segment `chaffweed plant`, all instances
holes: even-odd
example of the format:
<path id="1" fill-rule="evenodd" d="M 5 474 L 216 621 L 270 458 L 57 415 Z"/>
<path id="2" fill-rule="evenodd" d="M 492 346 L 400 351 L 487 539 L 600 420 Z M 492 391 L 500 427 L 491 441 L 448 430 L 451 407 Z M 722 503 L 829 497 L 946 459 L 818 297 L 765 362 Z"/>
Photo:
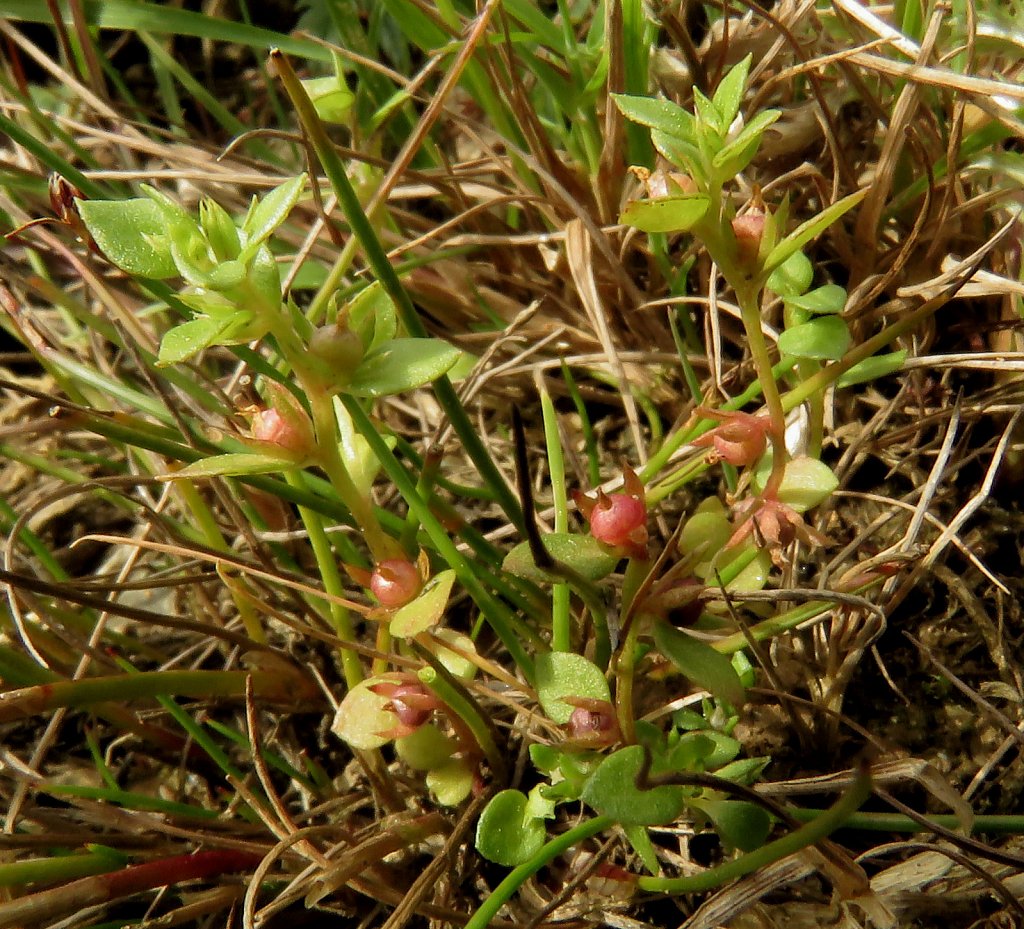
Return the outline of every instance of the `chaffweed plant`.
<path id="1" fill-rule="evenodd" d="M 808 379 L 845 352 L 836 290 L 813 290 L 801 248 L 856 203 L 856 196 L 840 201 L 786 236 L 786 210 L 756 200 L 739 216 L 726 188 L 752 157 L 773 114 L 737 124 L 748 62 L 729 72 L 712 99 L 700 97 L 693 115 L 662 101 L 623 96 L 617 103 L 673 166 L 647 177 L 648 196 L 626 207 L 622 220 L 650 233 L 691 232 L 707 249 L 738 300 L 767 414 L 702 407 L 700 422 L 664 446 L 708 446 L 719 460 L 748 470 L 734 525 L 716 499 L 707 500 L 683 527 L 673 548 L 652 559 L 647 540 L 648 505 L 658 499 L 629 471 L 621 493 L 576 496 L 591 533 L 570 533 L 566 498 L 557 500 L 556 533 L 541 541 L 531 538 L 496 565 L 493 552 L 478 538 L 475 562 L 455 546 L 433 499 L 429 466 L 415 479 L 393 453 L 394 443 L 372 418 L 372 401 L 431 383 L 471 454 L 474 440 L 447 381 L 468 359 L 450 344 L 425 337 L 414 309 L 319 122 L 344 110 L 344 96 L 326 84 L 301 85 L 280 54 L 276 65 L 377 280 L 352 299 L 326 306 L 326 319 L 309 317 L 283 293 L 274 253 L 275 235 L 305 193 L 306 177 L 289 179 L 235 218 L 209 199 L 195 217 L 154 188 L 127 202 L 80 197 L 74 204 L 95 248 L 121 270 L 148 281 L 182 280 L 177 293 L 158 287 L 165 314 L 183 314 L 162 338 L 156 361 L 167 369 L 190 362 L 209 350 L 257 343 L 262 351 L 247 356 L 260 377 L 259 400 L 231 411 L 249 434 L 191 435 L 196 455 L 179 448 L 183 467 L 160 476 L 189 496 L 196 481 L 282 475 L 275 492 L 298 504 L 323 590 L 302 593 L 337 635 L 346 686 L 333 731 L 367 759 L 390 742 L 404 764 L 421 771 L 437 801 L 455 806 L 473 790 L 502 784 L 507 767 L 492 726 L 467 686 L 485 665 L 471 637 L 442 628 L 456 582 L 471 595 L 540 703 L 552 739 L 530 746 L 531 762 L 545 781 L 527 794 L 505 789 L 492 799 L 477 824 L 476 847 L 488 858 L 517 869 L 474 919 L 477 926 L 535 869 L 572 843 L 619 824 L 650 875 L 628 880 L 642 889 L 675 892 L 702 889 L 760 866 L 826 835 L 864 798 L 866 778 L 814 825 L 767 843 L 775 815 L 746 790 L 766 759 L 742 759 L 733 732 L 752 672 L 736 636 L 702 639 L 681 625 L 715 636 L 724 620 L 705 603 L 709 589 L 720 583 L 736 591 L 766 584 L 773 550 L 803 529 L 798 515 L 828 497 L 835 479 L 814 455 L 792 459 L 784 444 L 786 406 L 760 327 L 760 304 L 766 287 L 785 297 L 790 326 L 779 344 L 793 360 L 792 377 Z M 663 878 L 648 828 L 684 817 L 713 824 L 728 845 L 747 853 L 696 879 Z M 711 695 L 696 710 L 678 710 L 666 728 L 634 717 L 633 681 L 642 660 L 662 678 L 680 673 Z M 370 490 L 381 469 L 404 497 L 411 517 L 397 523 L 375 509 Z M 545 824 L 558 805 L 583 801 L 598 815 L 551 841 Z M 324 500 L 330 498 L 365 542 L 365 548 L 327 533 Z M 251 598 L 231 587 L 249 639 L 259 645 L 267 636 Z M 369 669 L 361 658 L 352 613 L 379 624 Z M 549 464 L 562 483 L 553 407 L 544 396 Z M 273 517 L 255 493 L 245 499 L 254 522 L 266 526 Z M 572 595 L 587 607 L 594 636 L 573 624 Z M 607 580 L 626 561 L 621 600 L 611 604 Z M 208 549 L 224 550 L 214 522 L 201 519 Z M 532 534 L 531 523 L 505 498 L 508 519 Z M 357 599 L 346 591 L 345 573 L 374 597 Z M 538 590 L 555 581 L 549 609 Z"/>

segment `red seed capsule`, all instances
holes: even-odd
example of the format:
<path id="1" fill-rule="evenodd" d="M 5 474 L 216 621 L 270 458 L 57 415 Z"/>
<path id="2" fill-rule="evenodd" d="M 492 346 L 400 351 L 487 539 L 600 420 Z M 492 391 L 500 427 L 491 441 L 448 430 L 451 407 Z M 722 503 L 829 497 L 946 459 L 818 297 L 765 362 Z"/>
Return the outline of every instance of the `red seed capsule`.
<path id="1" fill-rule="evenodd" d="M 413 563 L 403 559 L 391 559 L 378 563 L 370 579 L 370 589 L 381 605 L 389 609 L 399 608 L 412 601 L 422 589 L 423 581 L 418 568 Z"/>

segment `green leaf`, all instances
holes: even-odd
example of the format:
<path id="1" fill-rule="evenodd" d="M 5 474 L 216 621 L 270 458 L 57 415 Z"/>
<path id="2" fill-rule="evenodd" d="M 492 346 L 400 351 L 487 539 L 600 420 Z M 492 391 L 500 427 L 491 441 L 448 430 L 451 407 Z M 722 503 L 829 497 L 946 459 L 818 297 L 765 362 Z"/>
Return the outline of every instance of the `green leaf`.
<path id="1" fill-rule="evenodd" d="M 841 313 L 845 306 L 847 298 L 847 291 L 837 284 L 828 284 L 800 296 L 790 296 L 783 298 L 786 305 L 817 315 Z"/>
<path id="2" fill-rule="evenodd" d="M 711 100 L 695 87 L 693 93 L 696 121 L 696 134 L 699 145 L 703 136 L 706 145 L 709 142 L 717 142 L 719 146 L 729 127 L 722 124 L 719 112 Z"/>
<path id="3" fill-rule="evenodd" d="M 346 308 L 350 328 L 358 334 L 366 347 L 366 352 L 370 353 L 393 339 L 397 331 L 397 315 L 394 301 L 379 282 L 373 282 L 349 303 Z"/>
<path id="4" fill-rule="evenodd" d="M 544 547 L 553 558 L 571 568 L 578 574 L 590 581 L 598 581 L 609 575 L 615 568 L 621 558 L 607 552 L 592 536 L 572 533 L 549 533 L 542 538 Z M 538 583 L 551 582 L 552 576 L 536 566 L 528 542 L 523 542 L 514 547 L 504 559 L 503 569 L 516 576 Z"/>
<path id="5" fill-rule="evenodd" d="M 630 844 L 641 860 L 650 874 L 655 875 L 660 874 L 660 863 L 647 827 L 638 825 L 623 826 L 624 832 Z"/>
<path id="6" fill-rule="evenodd" d="M 748 125 L 714 155 L 712 165 L 727 177 L 731 177 L 745 169 L 758 150 L 765 129 L 776 121 L 782 115 L 780 110 L 765 110 L 755 116 Z"/>
<path id="7" fill-rule="evenodd" d="M 483 811 L 477 824 L 475 846 L 479 853 L 489 860 L 505 867 L 514 867 L 522 863 L 538 852 L 543 845 L 546 837 L 546 829 L 543 820 L 529 815 L 527 811 L 527 797 L 521 791 L 509 789 L 500 792 L 494 796 Z"/>
<path id="8" fill-rule="evenodd" d="M 620 750 L 605 758 L 587 782 L 582 795 L 583 800 L 600 814 L 608 816 L 627 826 L 664 825 L 676 820 L 685 807 L 685 794 L 683 788 L 673 785 L 664 785 L 645 790 L 636 789 L 636 779 L 644 760 L 644 748 L 638 744 Z"/>
<path id="9" fill-rule="evenodd" d="M 629 120 L 691 143 L 695 141 L 695 121 L 693 115 L 681 107 L 667 100 L 649 97 L 618 94 L 612 94 L 613 99 L 620 111 Z"/>
<path id="10" fill-rule="evenodd" d="M 440 805 L 452 807 L 457 806 L 468 796 L 472 789 L 474 781 L 474 771 L 463 759 L 456 758 L 441 766 L 431 769 L 426 776 L 426 785 Z"/>
<path id="11" fill-rule="evenodd" d="M 258 248 L 284 221 L 298 201 L 307 178 L 304 173 L 285 182 L 266 194 L 248 214 L 243 224 L 243 230 L 246 236 L 246 243 L 239 259 L 246 264 L 255 254 Z"/>
<path id="12" fill-rule="evenodd" d="M 743 685 L 729 658 L 717 651 L 708 644 L 659 620 L 654 627 L 654 640 L 659 651 L 667 658 L 692 682 L 735 706 L 741 705 L 745 698 Z"/>
<path id="13" fill-rule="evenodd" d="M 820 213 L 805 222 L 775 246 L 765 260 L 764 271 L 770 273 L 792 255 L 819 235 L 847 212 L 863 200 L 869 189 L 864 188 L 839 200 L 827 207 Z"/>
<path id="14" fill-rule="evenodd" d="M 408 735 L 395 739 L 395 750 L 399 757 L 413 769 L 427 771 L 440 767 L 450 761 L 458 747 L 454 740 L 442 732 L 431 722 L 419 727 Z"/>
<path id="15" fill-rule="evenodd" d="M 699 222 L 708 211 L 710 201 L 708 197 L 700 194 L 636 200 L 628 204 L 620 216 L 620 223 L 633 226 L 648 233 L 686 232 Z"/>
<path id="16" fill-rule="evenodd" d="M 706 799 L 692 800 L 691 805 L 705 814 L 714 826 L 717 833 L 726 844 L 745 852 L 751 852 L 763 845 L 771 829 L 772 819 L 764 808 L 748 801 Z"/>
<path id="17" fill-rule="evenodd" d="M 820 360 L 837 360 L 844 355 L 850 345 L 850 333 L 844 320 L 836 316 L 822 316 L 787 329 L 778 336 L 778 349 L 783 355 Z"/>
<path id="18" fill-rule="evenodd" d="M 348 117 L 355 98 L 353 93 L 346 85 L 340 75 L 330 75 L 317 78 L 306 79 L 301 82 L 312 102 L 320 119 L 325 122 L 344 125 L 348 123 Z"/>
<path id="19" fill-rule="evenodd" d="M 809 258 L 801 251 L 796 251 L 771 273 L 767 282 L 767 286 L 781 297 L 785 298 L 805 293 L 813 280 L 813 266 Z"/>
<path id="20" fill-rule="evenodd" d="M 723 77 L 714 93 L 712 102 L 718 113 L 723 131 L 727 131 L 737 116 L 744 93 L 752 57 L 749 53 L 743 60 L 738 63 Z"/>
<path id="21" fill-rule="evenodd" d="M 390 741 L 389 737 L 381 734 L 392 730 L 397 724 L 397 717 L 393 711 L 384 708 L 390 703 L 390 698 L 369 689 L 372 685 L 391 680 L 388 676 L 366 679 L 348 691 L 337 710 L 330 730 L 354 749 L 367 750 L 378 748 Z"/>
<path id="22" fill-rule="evenodd" d="M 374 398 L 398 394 L 423 385 L 439 378 L 455 365 L 461 355 L 461 351 L 447 342 L 437 339 L 394 339 L 365 357 L 345 390 L 354 396 Z"/>
<path id="23" fill-rule="evenodd" d="M 435 626 L 444 616 L 456 575 L 453 570 L 445 570 L 432 577 L 418 597 L 395 612 L 390 624 L 390 633 L 397 638 L 411 638 Z"/>
<path id="24" fill-rule="evenodd" d="M 210 198 L 204 198 L 199 205 L 200 225 L 217 258 L 222 261 L 232 260 L 238 257 L 241 247 L 238 231 L 234 221 L 224 208 Z"/>
<path id="25" fill-rule="evenodd" d="M 444 644 L 435 644 L 434 653 L 439 662 L 453 675 L 461 680 L 468 681 L 473 679 L 478 670 L 478 665 L 465 656 L 477 654 L 476 646 L 473 640 L 465 634 L 449 628 L 436 629 L 432 634 L 436 641 Z"/>
<path id="26" fill-rule="evenodd" d="M 536 658 L 535 671 L 538 697 L 547 717 L 560 726 L 567 723 L 576 707 L 564 701 L 565 696 L 610 701 L 610 692 L 607 680 L 600 668 L 581 655 L 570 652 L 544 652 Z"/>
<path id="27" fill-rule="evenodd" d="M 76 200 L 78 211 L 87 229 L 102 253 L 115 265 L 130 274 L 155 279 L 162 279 L 177 276 L 178 272 L 171 255 L 167 229 L 158 206 L 146 197 L 119 201 L 91 200 Z"/>
<path id="28" fill-rule="evenodd" d="M 651 140 L 658 152 L 672 164 L 692 174 L 695 179 L 701 174 L 702 156 L 696 145 L 667 133 L 654 129 L 651 133 Z"/>
<path id="29" fill-rule="evenodd" d="M 905 362 L 907 354 L 906 349 L 870 357 L 853 366 L 836 380 L 836 388 L 842 388 L 851 386 L 891 374 L 900 370 Z"/>
<path id="30" fill-rule="evenodd" d="M 217 341 L 218 337 L 232 325 L 231 317 L 215 318 L 203 316 L 184 323 L 170 330 L 163 336 L 159 351 L 157 365 L 164 366 L 174 364 L 187 360 Z"/>
<path id="31" fill-rule="evenodd" d="M 821 503 L 833 493 L 838 486 L 838 479 L 832 470 L 820 460 L 807 456 L 796 456 L 788 462 L 778 492 L 778 499 L 799 513 L 803 513 Z M 759 464 L 754 476 L 753 485 L 760 491 L 765 486 L 771 471 L 771 454 L 765 456 Z"/>
<path id="32" fill-rule="evenodd" d="M 232 476 L 271 473 L 277 473 L 296 466 L 296 460 L 285 458 L 275 458 L 261 453 L 229 453 L 203 459 L 165 476 L 172 478 L 205 478 L 217 476 Z"/>
<path id="33" fill-rule="evenodd" d="M 779 500 L 793 508 L 797 513 L 802 513 L 822 503 L 838 488 L 839 482 L 833 471 L 820 460 L 807 456 L 798 456 L 788 462 L 778 492 Z"/>

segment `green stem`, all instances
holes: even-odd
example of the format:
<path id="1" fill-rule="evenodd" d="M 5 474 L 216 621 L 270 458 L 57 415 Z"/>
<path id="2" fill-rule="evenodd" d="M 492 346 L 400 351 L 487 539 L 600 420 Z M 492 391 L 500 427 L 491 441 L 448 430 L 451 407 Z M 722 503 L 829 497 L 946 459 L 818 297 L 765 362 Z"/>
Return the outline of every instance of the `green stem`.
<path id="1" fill-rule="evenodd" d="M 855 812 L 842 823 L 842 828 L 869 831 L 907 833 L 918 833 L 928 831 L 926 826 L 902 814 L 878 812 Z M 1024 834 L 1024 815 L 1007 815 L 990 814 L 973 816 L 970 825 L 970 834 Z M 964 829 L 965 823 L 958 817 L 951 814 L 927 814 L 927 820 L 939 827 L 949 830 Z M 810 823 L 828 811 L 814 809 L 798 808 L 789 810 L 793 818 Z"/>
<path id="2" fill-rule="evenodd" d="M 361 205 L 340 158 L 301 83 L 284 54 L 277 48 L 270 52 L 272 62 L 326 173 L 353 234 L 359 241 L 374 274 L 395 303 L 401 322 L 411 337 L 427 338 L 427 332 Z M 446 375 L 434 382 L 435 394 L 467 452 L 485 481 L 498 495 L 500 504 L 511 522 L 522 532 L 524 525 L 521 507 L 479 436 Z"/>
<path id="3" fill-rule="evenodd" d="M 500 783 L 507 783 L 507 765 L 493 737 L 489 720 L 483 714 L 479 706 L 454 683 L 438 660 L 425 647 L 420 653 L 431 665 L 421 669 L 418 673 L 419 680 L 453 711 L 467 728 L 487 759 L 496 780 Z"/>
<path id="4" fill-rule="evenodd" d="M 761 327 L 760 292 L 753 285 L 741 285 L 735 289 L 750 352 L 758 374 L 771 424 L 773 460 L 771 474 L 762 493 L 764 497 L 773 497 L 782 481 L 788 459 L 785 440 L 786 426 L 786 415 L 777 383 L 773 377 L 771 356 Z"/>
<path id="5" fill-rule="evenodd" d="M 523 884 L 526 880 L 559 855 L 581 842 L 613 826 L 616 822 L 609 817 L 600 816 L 586 821 L 548 842 L 536 853 L 525 862 L 511 871 L 477 910 L 465 925 L 463 929 L 485 929 L 501 908 Z"/>
<path id="6" fill-rule="evenodd" d="M 203 698 L 244 695 L 246 678 L 251 677 L 256 696 L 266 699 L 291 701 L 303 699 L 303 692 L 311 689 L 298 675 L 283 675 L 280 671 L 201 671 L 156 671 L 71 680 L 55 681 L 6 692 L 0 695 L 0 722 L 23 718 L 60 708 L 82 708 L 109 701 L 120 701 L 169 695 Z"/>
<path id="7" fill-rule="evenodd" d="M 319 513 L 300 505 L 299 514 L 306 529 L 325 591 L 333 596 L 344 597 L 345 593 L 333 550 L 324 527 L 323 520 Z M 355 641 L 355 633 L 349 612 L 341 603 L 329 602 L 329 611 L 332 624 L 338 637 L 342 644 L 341 659 L 347 685 L 350 690 L 363 679 L 363 670 L 357 653 L 347 646 Z M 300 487 L 303 483 L 302 475 L 294 470 L 287 473 L 288 484 Z"/>
<path id="8" fill-rule="evenodd" d="M 554 515 L 554 529 L 556 533 L 565 533 L 568 529 L 568 510 L 566 490 L 564 460 L 558 428 L 557 415 L 549 393 L 542 387 L 541 402 Z M 571 651 L 571 638 L 570 587 L 565 581 L 553 584 L 552 597 L 552 633 L 551 646 L 553 651 Z"/>
<path id="9" fill-rule="evenodd" d="M 637 879 L 637 888 L 646 891 L 680 894 L 706 891 L 780 860 L 820 841 L 846 822 L 871 793 L 871 779 L 867 773 L 860 773 L 848 790 L 833 807 L 798 829 L 752 852 L 700 873 L 673 878 L 641 877 Z"/>

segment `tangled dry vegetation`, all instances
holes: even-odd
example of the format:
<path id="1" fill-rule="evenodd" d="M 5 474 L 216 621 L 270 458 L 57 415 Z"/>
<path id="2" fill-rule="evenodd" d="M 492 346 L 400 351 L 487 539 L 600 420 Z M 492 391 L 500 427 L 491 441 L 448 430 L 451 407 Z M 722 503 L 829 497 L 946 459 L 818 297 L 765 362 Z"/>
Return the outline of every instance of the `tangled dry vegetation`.
<path id="1" fill-rule="evenodd" d="M 743 114 L 780 109 L 756 157 L 729 188 L 737 209 L 760 193 L 772 211 L 788 197 L 791 227 L 858 189 L 865 199 L 805 249 L 819 283 L 836 282 L 849 293 L 842 316 L 857 347 L 887 329 L 908 356 L 902 370 L 849 388 L 822 387 L 822 454 L 839 487 L 807 517 L 821 544 L 786 539 L 766 590 L 735 595 L 739 624 L 761 624 L 814 600 L 828 604 L 804 624 L 763 638 L 750 660 L 762 665 L 734 732 L 746 757 L 770 757 L 757 793 L 785 808 L 824 809 L 869 759 L 874 794 L 844 831 L 707 893 L 666 896 L 638 891 L 623 875 L 644 870 L 618 827 L 579 844 L 524 881 L 492 926 L 1015 926 L 1024 915 L 1021 618 L 1021 252 L 1021 69 L 1024 16 L 1019 4 L 932 4 L 915 19 L 913 2 L 878 8 L 851 0 L 781 0 L 768 10 L 737 3 L 702 17 L 696 4 L 657 4 L 649 90 L 691 108 L 694 86 L 711 92 L 731 65 L 754 56 Z M 435 804 L 417 773 L 390 752 L 354 751 L 329 730 L 345 688 L 339 638 L 314 595 L 324 584 L 296 505 L 320 505 L 327 525 L 347 526 L 347 511 L 317 485 L 304 496 L 271 476 L 172 482 L 160 478 L 246 428 L 266 347 L 218 346 L 173 369 L 152 363 L 168 320 L 159 298 L 85 247 L 71 224 L 26 227 L 0 252 L 3 322 L 0 500 L 7 606 L 0 620 L 0 792 L 0 926 L 299 924 L 380 927 L 463 925 L 508 873 L 473 850 L 477 819 L 496 789 L 537 783 L 526 746 L 564 738 L 488 627 L 476 637 L 478 676 L 464 691 L 490 722 L 509 780 L 483 764 L 472 796 L 453 810 Z M 546 86 L 570 86 L 589 62 L 561 58 L 496 1 L 463 18 L 447 4 L 409 4 L 455 45 L 429 56 L 393 28 L 391 63 L 344 51 L 346 65 L 410 96 L 370 134 L 337 132 L 338 153 L 366 177 L 365 195 L 387 211 L 377 230 L 427 328 L 477 357 L 457 392 L 509 486 L 516 486 L 510 408 L 521 411 L 540 531 L 555 525 L 540 396 L 552 397 L 569 486 L 618 488 L 624 460 L 638 470 L 704 407 L 744 393 L 755 377 L 737 307 L 707 253 L 687 234 L 652 238 L 618 223 L 621 207 L 644 192 L 627 159 L 632 130 L 605 94 L 629 86 L 623 21 L 642 6 L 608 1 L 607 75 L 578 98 L 580 126 L 537 102 Z M 159 19 L 98 32 L 77 58 L 59 50 L 81 38 L 80 23 L 37 26 L 21 7 L 0 27 L 8 52 L 0 81 L 0 208 L 7 229 L 51 214 L 44 178 L 69 165 L 109 191 L 153 183 L 191 210 L 206 196 L 240 216 L 252 197 L 307 169 L 292 115 L 259 50 L 214 34 L 168 35 Z M 429 386 L 376 401 L 372 412 L 416 476 L 433 467 L 433 507 L 463 550 L 504 552 L 524 539 L 463 449 Z M 305 309 L 346 247 L 351 263 L 334 283 L 354 293 L 367 274 L 326 180 L 274 233 L 284 283 Z M 705 452 L 684 444 L 646 480 L 652 491 L 651 551 L 662 552 L 699 501 L 728 493 L 720 468 L 697 474 Z M 651 831 L 660 866 L 684 875 L 732 856 L 702 823 L 680 822 Z M 686 682 L 652 671 L 636 685 L 637 715 L 657 719 L 688 702 Z M 389 478 L 373 491 L 389 533 L 402 533 L 407 503 Z M 479 620 L 475 603 L 457 586 L 444 624 L 468 634 Z M 365 621 L 350 651 L 380 662 L 378 629 Z M 94 54 L 137 58 L 119 89 Z M 577 38 L 593 27 L 585 4 L 556 4 L 549 21 L 572 8 Z M 212 101 L 183 82 L 174 60 L 207 77 Z M 783 326 L 780 300 L 762 307 L 769 345 Z M 352 526 L 330 534 L 342 557 L 363 545 Z M 154 691 L 131 685 L 144 672 L 179 674 Z M 577 822 L 579 804 L 546 825 L 553 836 Z M 416 671 L 423 657 L 395 651 L 392 667 Z M 802 405 L 789 415 L 792 435 L 810 428 Z M 360 586 L 346 578 L 346 597 L 367 604 Z M 311 64 L 278 37 L 300 71 Z M 505 126 L 480 103 L 494 97 Z"/>

